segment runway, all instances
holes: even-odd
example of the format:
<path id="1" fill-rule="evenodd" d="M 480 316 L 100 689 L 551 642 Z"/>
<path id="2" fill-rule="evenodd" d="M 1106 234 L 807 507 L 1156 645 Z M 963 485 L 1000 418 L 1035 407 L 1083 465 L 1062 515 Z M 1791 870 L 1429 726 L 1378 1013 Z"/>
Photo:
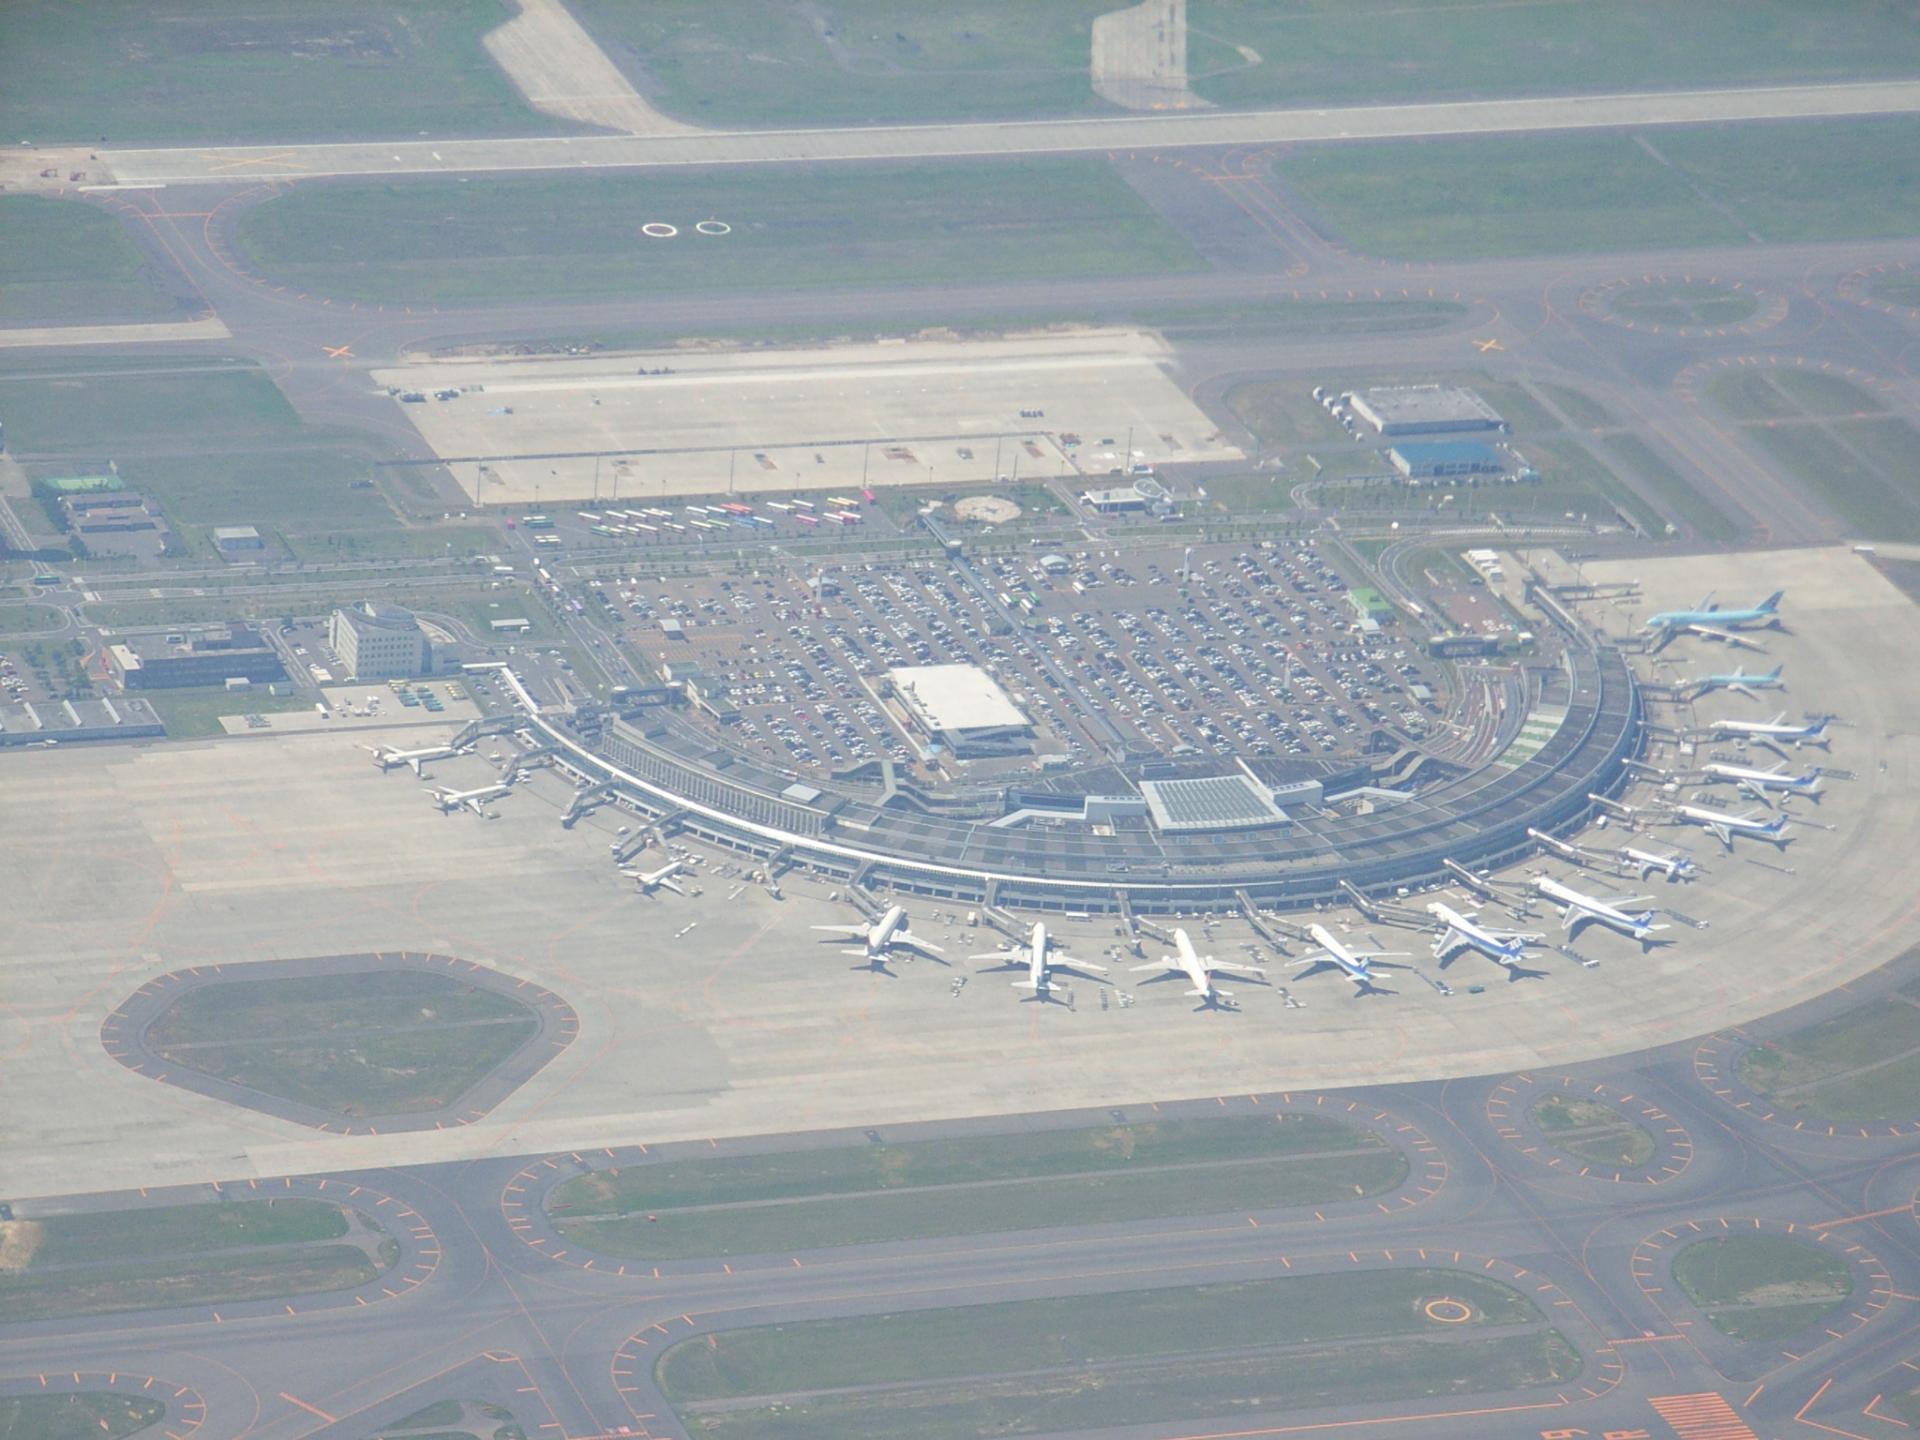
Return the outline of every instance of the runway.
<path id="1" fill-rule="evenodd" d="M 960 158 L 1327 142 L 1897 114 L 1920 109 L 1920 81 L 1886 81 L 1242 112 L 1201 112 L 1013 122 L 635 135 L 613 135 L 129 149 L 99 150 L 108 179 L 89 189 L 213 182 L 235 184 L 342 176 L 384 176 Z"/>

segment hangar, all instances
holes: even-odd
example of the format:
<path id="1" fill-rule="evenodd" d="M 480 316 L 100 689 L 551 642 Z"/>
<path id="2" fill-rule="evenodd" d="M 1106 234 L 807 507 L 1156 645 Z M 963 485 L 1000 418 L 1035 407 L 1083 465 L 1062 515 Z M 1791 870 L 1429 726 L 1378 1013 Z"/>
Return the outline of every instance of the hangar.
<path id="1" fill-rule="evenodd" d="M 1433 386 L 1378 387 L 1352 393 L 1350 400 L 1352 410 L 1385 437 L 1411 434 L 1503 430 L 1507 427 L 1501 415 L 1479 395 L 1468 388 Z"/>

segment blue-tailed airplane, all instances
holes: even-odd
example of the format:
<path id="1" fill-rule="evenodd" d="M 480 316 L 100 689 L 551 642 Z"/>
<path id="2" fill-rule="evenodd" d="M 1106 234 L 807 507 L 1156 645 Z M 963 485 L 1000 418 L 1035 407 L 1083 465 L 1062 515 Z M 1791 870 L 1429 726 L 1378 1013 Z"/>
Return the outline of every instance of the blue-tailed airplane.
<path id="1" fill-rule="evenodd" d="M 1818 802 L 1821 796 L 1821 776 L 1816 770 L 1803 775 L 1789 775 L 1785 761 L 1769 770 L 1759 770 L 1741 766 L 1716 762 L 1706 765 L 1703 773 L 1708 783 L 1724 782 L 1735 784 L 1740 791 L 1770 808 L 1774 805 L 1769 791 L 1780 791 L 1784 797 L 1799 795 Z"/>
<path id="2" fill-rule="evenodd" d="M 1785 689 L 1782 665 L 1776 665 L 1771 671 L 1749 675 L 1741 665 L 1731 674 L 1701 676 L 1692 681 L 1696 698 L 1716 690 L 1724 690 L 1756 698 L 1760 690 Z"/>
<path id="3" fill-rule="evenodd" d="M 1698 626 L 1731 629 L 1777 623 L 1779 605 L 1785 591 L 1776 591 L 1750 609 L 1724 610 L 1711 605 L 1711 593 L 1701 601 L 1698 608 L 1658 613 L 1648 618 L 1645 628 L 1675 630 Z"/>
<path id="4" fill-rule="evenodd" d="M 1722 719 L 1711 721 L 1708 728 L 1711 735 L 1764 745 L 1785 757 L 1785 746 L 1790 744 L 1796 749 L 1803 745 L 1813 745 L 1825 750 L 1830 748 L 1826 733 L 1831 717 L 1821 717 L 1797 724 L 1787 723 L 1784 710 L 1768 721 L 1749 721 Z"/>

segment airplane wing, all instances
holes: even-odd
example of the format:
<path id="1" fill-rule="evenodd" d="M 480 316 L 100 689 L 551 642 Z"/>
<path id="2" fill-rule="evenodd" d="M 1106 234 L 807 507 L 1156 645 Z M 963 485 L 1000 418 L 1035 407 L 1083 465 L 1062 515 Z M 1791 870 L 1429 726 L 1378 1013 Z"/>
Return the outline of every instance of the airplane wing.
<path id="1" fill-rule="evenodd" d="M 655 882 L 658 887 L 668 889 L 683 896 L 687 893 L 675 879 L 668 877 Z"/>
<path id="2" fill-rule="evenodd" d="M 1774 808 L 1774 802 L 1768 793 L 1765 787 L 1753 782 L 1743 781 L 1739 785 L 1740 790 L 1751 798 L 1770 810 Z"/>
<path id="3" fill-rule="evenodd" d="M 870 927 L 866 925 L 847 924 L 843 925 L 812 925 L 810 929 L 849 938 L 859 938 L 865 936 Z"/>
<path id="4" fill-rule="evenodd" d="M 967 956 L 970 961 L 978 963 L 1011 964 L 1027 964 L 1026 956 L 1022 952 L 1011 949 L 1004 949 L 994 952 Z"/>
<path id="5" fill-rule="evenodd" d="M 1700 624 L 1693 624 L 1686 627 L 1689 632 L 1707 639 L 1717 640 L 1737 648 L 1748 648 L 1765 653 L 1765 646 L 1758 641 L 1736 631 Z"/>
<path id="6" fill-rule="evenodd" d="M 1092 971 L 1104 974 L 1109 972 L 1109 967 L 1099 963 L 1058 954 L 1049 963 L 1054 968 L 1066 968 Z"/>
<path id="7" fill-rule="evenodd" d="M 942 947 L 917 937 L 905 930 L 896 930 L 890 938 L 892 943 L 903 945 L 921 952 L 935 955 L 944 954 Z"/>

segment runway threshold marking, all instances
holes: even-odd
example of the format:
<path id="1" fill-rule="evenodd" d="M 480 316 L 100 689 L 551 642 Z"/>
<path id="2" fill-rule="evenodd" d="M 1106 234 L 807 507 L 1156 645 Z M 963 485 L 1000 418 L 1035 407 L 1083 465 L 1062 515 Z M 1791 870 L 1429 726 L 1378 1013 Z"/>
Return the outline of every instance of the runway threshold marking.
<path id="1" fill-rule="evenodd" d="M 1718 1392 L 1701 1392 L 1687 1395 L 1649 1397 L 1648 1403 L 1682 1440 L 1759 1440 L 1757 1435 Z"/>
<path id="2" fill-rule="evenodd" d="M 286 1392 L 280 1392 L 278 1397 L 328 1423 L 338 1423 L 336 1417 Z"/>

